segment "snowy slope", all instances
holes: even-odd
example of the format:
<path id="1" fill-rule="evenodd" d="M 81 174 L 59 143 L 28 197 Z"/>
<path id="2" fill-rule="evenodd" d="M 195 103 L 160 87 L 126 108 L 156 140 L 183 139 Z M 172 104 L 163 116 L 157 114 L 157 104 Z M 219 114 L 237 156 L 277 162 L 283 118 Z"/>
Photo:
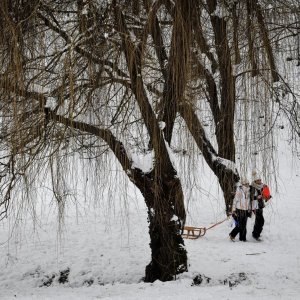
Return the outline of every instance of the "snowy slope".
<path id="1" fill-rule="evenodd" d="M 299 159 L 292 160 L 291 155 L 287 155 L 289 149 L 281 148 L 279 155 L 280 169 L 279 190 L 272 189 L 273 198 L 265 210 L 265 224 L 262 243 L 254 241 L 251 236 L 254 218 L 248 220 L 248 242 L 230 242 L 228 238 L 232 221 L 228 220 L 208 231 L 205 236 L 196 240 L 185 240 L 189 258 L 189 272 L 180 275 L 177 281 L 164 283 L 158 282 L 151 284 L 143 283 L 144 269 L 150 258 L 150 253 L 146 209 L 141 196 L 130 186 L 128 201 L 125 206 L 115 193 L 110 201 L 115 203 L 109 214 L 107 208 L 100 205 L 91 205 L 85 206 L 80 202 L 75 205 L 70 204 L 61 233 L 58 230 L 55 206 L 45 199 L 33 224 L 30 213 L 2 221 L 0 225 L 0 299 L 176 299 L 300 299 L 300 224 L 299 220 L 300 202 L 300 168 Z M 208 226 L 225 218 L 224 209 L 216 181 L 209 172 L 200 174 L 199 165 L 195 164 L 193 173 L 199 171 L 198 176 L 195 180 L 188 179 L 184 186 L 185 195 L 188 202 L 188 225 Z M 194 284 L 193 278 L 199 279 Z M 42 198 L 47 196 L 41 192 Z"/>

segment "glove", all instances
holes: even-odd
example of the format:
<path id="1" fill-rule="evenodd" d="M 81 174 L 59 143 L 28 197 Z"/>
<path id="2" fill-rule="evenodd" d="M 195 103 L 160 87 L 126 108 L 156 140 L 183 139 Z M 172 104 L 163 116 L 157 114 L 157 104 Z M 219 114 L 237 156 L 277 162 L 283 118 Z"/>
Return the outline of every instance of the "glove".
<path id="1" fill-rule="evenodd" d="M 269 201 L 272 197 L 270 194 L 270 197 L 267 199 L 265 199 L 265 202 Z"/>

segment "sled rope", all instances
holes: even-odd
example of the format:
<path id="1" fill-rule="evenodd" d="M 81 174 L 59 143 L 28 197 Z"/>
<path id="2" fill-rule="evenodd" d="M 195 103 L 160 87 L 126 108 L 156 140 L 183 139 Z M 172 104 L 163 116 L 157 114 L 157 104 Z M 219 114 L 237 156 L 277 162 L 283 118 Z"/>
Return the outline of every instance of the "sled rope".
<path id="1" fill-rule="evenodd" d="M 198 239 L 198 238 L 203 236 L 206 234 L 207 230 L 211 229 L 221 224 L 230 218 L 230 215 L 223 220 L 222 220 L 208 227 L 202 227 L 184 226 L 184 227 L 182 235 L 183 238 L 190 239 Z"/>

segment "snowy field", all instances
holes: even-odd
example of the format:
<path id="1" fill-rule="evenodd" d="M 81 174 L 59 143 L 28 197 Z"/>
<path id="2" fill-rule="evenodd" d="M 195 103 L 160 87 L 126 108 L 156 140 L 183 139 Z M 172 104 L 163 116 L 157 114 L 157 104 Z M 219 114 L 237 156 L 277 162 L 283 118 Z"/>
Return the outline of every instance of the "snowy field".
<path id="1" fill-rule="evenodd" d="M 246 243 L 229 241 L 228 237 L 232 224 L 230 219 L 208 231 L 205 236 L 195 240 L 186 240 L 189 262 L 189 271 L 179 275 L 177 281 L 165 282 L 143 283 L 144 270 L 150 259 L 150 253 L 146 211 L 142 197 L 131 188 L 126 202 L 118 198 L 118 193 L 111 193 L 109 204 L 105 200 L 98 204 L 84 205 L 80 202 L 75 205 L 70 204 L 60 231 L 58 225 L 55 205 L 50 200 L 38 205 L 34 223 L 30 211 L 19 215 L 15 211 L 15 217 L 0 222 L 0 299 L 142 299 L 267 299 L 300 299 L 300 218 L 300 171 L 299 160 L 293 160 L 288 149 L 282 148 L 279 154 L 279 171 L 278 190 L 272 189 L 273 198 L 264 210 L 265 224 L 261 242 L 256 242 L 251 236 L 254 218 L 248 219 L 248 239 Z M 216 188 L 216 180 L 209 174 L 199 176 L 198 184 L 190 180 L 184 187 L 186 197 L 189 201 L 187 225 L 208 226 L 226 218 L 220 195 Z"/>

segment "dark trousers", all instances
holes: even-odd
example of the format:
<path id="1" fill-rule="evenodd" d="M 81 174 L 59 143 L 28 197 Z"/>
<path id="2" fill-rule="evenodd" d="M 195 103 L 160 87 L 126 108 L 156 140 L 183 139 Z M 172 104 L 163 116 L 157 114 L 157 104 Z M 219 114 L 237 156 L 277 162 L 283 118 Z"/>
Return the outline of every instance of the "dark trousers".
<path id="1" fill-rule="evenodd" d="M 246 210 L 241 210 L 237 209 L 236 212 L 236 216 L 234 216 L 235 222 L 236 220 L 236 225 L 234 229 L 230 232 L 230 234 L 234 239 L 239 232 L 239 240 L 244 241 L 246 241 L 247 227 L 247 215 L 248 215 Z"/>
<path id="2" fill-rule="evenodd" d="M 259 238 L 261 233 L 263 229 L 264 221 L 263 213 L 263 209 L 256 209 L 255 216 L 255 222 L 252 234 L 255 239 Z"/>

